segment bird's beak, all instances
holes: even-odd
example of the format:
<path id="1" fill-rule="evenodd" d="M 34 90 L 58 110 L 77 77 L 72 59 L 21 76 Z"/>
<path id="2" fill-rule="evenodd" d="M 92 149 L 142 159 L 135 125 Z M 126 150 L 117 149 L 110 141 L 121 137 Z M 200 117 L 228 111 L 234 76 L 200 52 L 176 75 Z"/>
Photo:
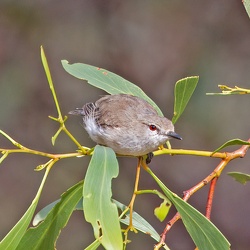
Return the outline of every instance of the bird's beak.
<path id="1" fill-rule="evenodd" d="M 169 131 L 167 134 L 167 136 L 180 140 L 182 140 L 182 137 L 173 131 Z"/>

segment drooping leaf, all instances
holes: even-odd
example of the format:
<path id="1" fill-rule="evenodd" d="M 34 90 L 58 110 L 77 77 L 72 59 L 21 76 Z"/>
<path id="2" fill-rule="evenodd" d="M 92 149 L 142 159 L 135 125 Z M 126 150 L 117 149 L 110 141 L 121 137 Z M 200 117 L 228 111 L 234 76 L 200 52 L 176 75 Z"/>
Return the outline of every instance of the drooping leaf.
<path id="1" fill-rule="evenodd" d="M 250 181 L 250 175 L 248 174 L 237 172 L 231 172 L 227 173 L 227 174 L 232 177 L 238 182 L 245 185 L 246 183 Z"/>
<path id="2" fill-rule="evenodd" d="M 32 224 L 34 225 L 32 226 L 37 226 L 41 221 L 45 220 L 45 219 L 47 216 L 49 214 L 56 204 L 60 202 L 60 199 L 57 200 L 51 203 L 45 207 L 41 210 L 34 216 Z"/>
<path id="3" fill-rule="evenodd" d="M 83 250 L 95 250 L 101 245 L 99 239 L 98 241 L 97 239 L 88 246 Z"/>
<path id="4" fill-rule="evenodd" d="M 214 151 L 212 154 L 213 154 L 219 151 L 224 148 L 229 147 L 227 146 L 242 145 L 250 145 L 250 142 L 239 139 L 234 139 L 230 140 L 225 143 Z"/>
<path id="5" fill-rule="evenodd" d="M 28 229 L 17 248 L 17 250 L 38 249 L 54 250 L 55 248 L 56 241 L 63 227 L 65 227 L 71 215 L 74 210 L 76 205 L 82 197 L 82 190 L 83 182 L 81 181 L 72 187 L 63 194 L 60 201 L 51 205 L 51 206 L 55 205 L 54 206 L 46 217 L 47 218 L 36 227 Z"/>
<path id="6" fill-rule="evenodd" d="M 49 204 L 38 212 L 34 217 L 33 222 L 32 221 L 33 226 L 37 226 L 40 222 L 44 221 L 50 212 L 56 204 L 60 202 L 61 199 L 59 199 Z M 82 203 L 83 203 L 83 199 L 81 197 L 81 199 L 76 205 L 74 209 L 75 210 L 83 210 Z"/>
<path id="7" fill-rule="evenodd" d="M 221 250 L 229 250 L 230 244 L 221 232 L 218 230 L 216 226 L 197 210 L 189 204 L 181 199 L 181 198 L 169 190 L 149 168 L 148 171 L 150 174 L 156 181 L 167 197 L 173 204 L 176 208 L 179 213 L 180 213 L 183 223 L 198 249 Z"/>
<path id="8" fill-rule="evenodd" d="M 29 208 L 28 209 L 22 217 L 17 223 L 11 230 L 3 239 L 0 243 L 0 250 L 11 250 L 16 249 L 21 240 L 25 233 L 30 223 L 33 216 L 40 197 L 42 191 L 49 172 L 51 168 L 47 168 L 37 193 Z"/>
<path id="9" fill-rule="evenodd" d="M 16 248 L 26 231 L 29 225 L 32 218 L 37 205 L 37 202 L 33 203 L 32 203 L 21 219 L 18 222 L 12 229 L 5 237 L 0 243 L 0 250 L 11 250 L 16 249 Z"/>
<path id="10" fill-rule="evenodd" d="M 86 64 L 80 63 L 69 64 L 67 60 L 61 60 L 62 64 L 65 70 L 70 74 L 79 79 L 85 80 L 91 85 L 101 89 L 105 91 L 110 94 L 118 94 L 122 93 L 137 96 L 145 100 L 151 104 L 157 111 L 159 115 L 164 116 L 159 108 L 139 87 L 118 75 L 111 72 L 107 70 Z"/>
<path id="11" fill-rule="evenodd" d="M 180 80 L 176 82 L 175 87 L 175 92 L 174 90 L 175 96 L 174 111 L 174 115 L 172 119 L 173 124 L 175 124 L 183 112 L 187 105 L 197 85 L 199 78 L 198 76 L 194 76 L 190 77 L 187 77 Z"/>
<path id="12" fill-rule="evenodd" d="M 249 17 L 250 19 L 250 0 L 244 0 L 242 1 L 244 5 L 244 6 Z"/>
<path id="13" fill-rule="evenodd" d="M 116 206 L 111 200 L 112 194 L 111 189 L 111 185 L 112 179 L 118 176 L 119 169 L 117 160 L 114 151 L 110 148 L 102 146 L 97 145 L 94 150 L 94 152 L 87 170 L 83 191 L 83 198 L 84 196 L 83 204 L 85 219 L 92 224 L 94 231 L 95 236 L 102 244 L 106 249 L 114 249 L 119 250 L 123 249 L 123 242 L 119 220 L 118 211 Z"/>
<path id="14" fill-rule="evenodd" d="M 134 211 L 133 211 L 132 215 L 133 221 L 133 225 L 137 230 L 149 235 L 158 242 L 160 241 L 160 236 L 156 231 L 144 218 Z M 125 215 L 126 217 L 122 219 L 120 219 L 121 222 L 126 225 L 129 225 L 130 214 L 129 210 Z M 114 200 L 113 200 L 114 202 L 121 211 L 124 211 L 127 207 L 123 204 L 118 201 Z M 169 249 L 166 244 L 163 247 L 163 248 L 168 250 Z"/>

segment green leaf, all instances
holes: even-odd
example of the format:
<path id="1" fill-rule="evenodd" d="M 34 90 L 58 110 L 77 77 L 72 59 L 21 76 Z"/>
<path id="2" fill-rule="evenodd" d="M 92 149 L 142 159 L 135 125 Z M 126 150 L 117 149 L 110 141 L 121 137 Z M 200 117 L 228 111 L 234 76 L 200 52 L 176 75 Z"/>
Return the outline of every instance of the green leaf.
<path id="1" fill-rule="evenodd" d="M 175 92 L 174 90 L 175 95 L 174 114 L 173 118 L 172 119 L 173 124 L 175 124 L 183 112 L 187 105 L 197 85 L 199 78 L 198 76 L 194 76 L 190 77 L 184 78 L 176 82 L 175 87 Z"/>
<path id="2" fill-rule="evenodd" d="M 100 245 L 99 239 L 98 241 L 96 238 L 96 240 L 89 245 L 89 246 L 84 249 L 85 250 L 93 250 L 97 249 Z"/>
<path id="3" fill-rule="evenodd" d="M 111 148 L 106 147 L 97 145 L 94 150 L 94 152 L 87 170 L 83 191 L 83 195 L 84 199 L 83 203 L 84 213 L 86 221 L 91 223 L 94 229 L 94 234 L 96 238 L 100 240 L 101 244 L 107 249 L 114 249 L 118 250 L 123 249 L 123 242 L 119 220 L 117 207 L 111 200 L 112 193 L 111 190 L 111 183 L 112 179 L 118 176 L 119 168 L 115 153 Z"/>
<path id="4" fill-rule="evenodd" d="M 197 210 L 190 205 L 168 189 L 148 167 L 149 174 L 154 178 L 169 200 L 173 203 L 177 210 L 180 214 L 183 222 L 188 232 L 198 248 L 198 249 L 221 250 L 229 250 L 230 244 L 220 231 L 215 227 L 216 226 Z"/>
<path id="5" fill-rule="evenodd" d="M 12 229 L 5 237 L 0 243 L 0 250 L 12 250 L 16 249 L 16 248 L 26 231 L 29 225 L 33 215 L 37 205 L 38 200 L 36 202 L 31 204 L 31 205 L 20 220 L 18 222 Z"/>
<path id="6" fill-rule="evenodd" d="M 132 212 L 133 224 L 133 225 L 137 230 L 149 235 L 158 242 L 160 241 L 160 236 L 156 231 L 144 218 L 134 211 Z M 130 211 L 128 211 L 125 215 L 126 217 L 122 219 L 120 219 L 121 222 L 126 225 L 129 225 L 130 221 L 129 222 L 130 216 Z M 113 201 L 121 211 L 123 211 L 128 207 L 118 201 L 114 200 Z M 169 249 L 165 243 L 164 249 Z"/>
<path id="7" fill-rule="evenodd" d="M 214 151 L 212 154 L 212 155 L 217 152 L 224 148 L 229 146 L 240 145 L 250 145 L 250 142 L 239 139 L 233 139 L 231 140 L 230 140 L 225 143 Z"/>
<path id="8" fill-rule="evenodd" d="M 242 1 L 244 5 L 244 6 L 249 17 L 250 17 L 250 0 L 244 0 Z"/>
<path id="9" fill-rule="evenodd" d="M 51 206 L 54 205 L 54 206 L 46 217 L 46 219 L 42 222 L 35 228 L 30 228 L 25 234 L 17 248 L 17 250 L 36 249 L 40 249 L 53 250 L 55 249 L 56 241 L 62 229 L 67 223 L 71 215 L 74 210 L 76 205 L 82 197 L 82 190 L 83 182 L 81 181 L 72 187 L 63 194 L 60 201 L 56 204 L 51 204 Z"/>
<path id="10" fill-rule="evenodd" d="M 60 202 L 60 199 L 57 200 L 51 203 L 38 212 L 34 217 L 33 222 L 32 221 L 33 226 L 37 226 L 41 221 L 44 221 L 48 214 L 49 214 L 56 204 Z"/>
<path id="11" fill-rule="evenodd" d="M 137 213 L 134 210 L 132 214 L 133 220 L 133 225 L 137 230 L 149 235 L 158 242 L 159 242 L 160 238 L 160 236 L 150 224 L 142 217 Z M 60 200 L 56 200 L 45 207 L 38 212 L 35 217 L 33 221 L 33 225 L 37 225 L 38 224 L 46 218 L 49 213 L 52 209 Z M 121 211 L 124 211 L 127 207 L 127 206 L 113 199 L 112 200 Z M 130 213 L 129 211 L 124 215 L 127 216 L 123 219 L 120 219 L 120 223 L 121 222 L 126 225 L 129 225 L 129 219 Z M 80 200 L 75 207 L 75 210 L 83 210 L 83 198 Z M 88 249 L 94 250 L 91 247 L 100 245 L 99 240 L 96 240 L 84 250 L 87 250 L 89 246 L 90 248 Z M 170 249 L 165 245 L 164 248 L 166 249 Z"/>
<path id="12" fill-rule="evenodd" d="M 164 200 L 159 207 L 157 207 L 154 209 L 154 213 L 157 218 L 162 222 L 166 217 L 170 209 L 171 205 L 171 204 L 166 201 L 168 200 Z"/>
<path id="13" fill-rule="evenodd" d="M 156 104 L 137 86 L 123 78 L 107 70 L 93 66 L 85 64 L 80 63 L 70 64 L 65 60 L 61 60 L 62 64 L 65 70 L 70 74 L 79 79 L 85 80 L 91 85 L 101 89 L 105 91 L 110 94 L 118 94 L 122 93 L 137 96 L 145 100 L 151 104 L 157 111 L 160 116 L 163 116 L 162 112 Z"/>
<path id="14" fill-rule="evenodd" d="M 26 231 L 29 225 L 34 213 L 41 194 L 43 188 L 49 172 L 50 171 L 50 167 L 48 167 L 45 172 L 44 176 L 37 193 L 29 208 L 18 222 L 4 238 L 0 243 L 0 250 L 15 250 L 18 245 Z"/>
<path id="15" fill-rule="evenodd" d="M 33 226 L 37 226 L 41 221 L 44 221 L 50 212 L 54 207 L 57 203 L 59 203 L 61 199 L 59 199 L 49 204 L 38 212 L 34 217 L 33 222 L 32 221 Z M 82 203 L 83 203 L 82 198 L 76 205 L 74 209 L 75 210 L 83 210 Z"/>
<path id="16" fill-rule="evenodd" d="M 240 183 L 245 185 L 249 180 L 250 182 L 250 176 L 249 174 L 245 174 L 240 172 L 231 172 L 227 173 L 227 174 L 232 177 L 237 181 L 240 182 Z"/>

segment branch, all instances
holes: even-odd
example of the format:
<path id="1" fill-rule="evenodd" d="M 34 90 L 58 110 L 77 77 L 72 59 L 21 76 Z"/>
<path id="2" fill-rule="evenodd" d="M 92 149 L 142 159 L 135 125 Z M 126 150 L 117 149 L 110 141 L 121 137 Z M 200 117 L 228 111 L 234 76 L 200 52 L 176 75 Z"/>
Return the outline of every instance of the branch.
<path id="1" fill-rule="evenodd" d="M 196 192 L 206 185 L 214 180 L 215 183 L 211 184 L 212 186 L 210 189 L 210 193 L 208 199 L 207 209 L 206 214 L 209 220 L 210 216 L 214 189 L 213 185 L 215 185 L 217 179 L 218 179 L 222 172 L 229 162 L 237 158 L 243 158 L 245 155 L 250 145 L 244 145 L 239 149 L 230 153 L 222 153 L 227 155 L 224 159 L 221 160 L 221 161 L 215 169 L 209 175 L 196 185 L 188 190 L 183 192 L 184 196 L 183 195 L 183 200 L 186 201 Z M 161 241 L 157 244 L 159 245 L 163 245 L 165 241 L 166 235 L 170 230 L 174 223 L 180 219 L 181 217 L 179 213 L 176 213 L 174 217 L 168 222 L 163 232 L 161 237 Z M 250 142 L 250 139 L 248 139 L 248 142 Z M 212 156 L 214 157 L 217 153 Z"/>

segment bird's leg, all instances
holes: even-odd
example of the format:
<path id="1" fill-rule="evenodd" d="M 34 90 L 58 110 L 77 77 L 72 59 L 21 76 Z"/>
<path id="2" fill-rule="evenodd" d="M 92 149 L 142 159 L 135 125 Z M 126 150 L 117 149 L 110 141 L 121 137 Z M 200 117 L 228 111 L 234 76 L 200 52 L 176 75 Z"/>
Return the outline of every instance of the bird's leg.
<path id="1" fill-rule="evenodd" d="M 128 209 L 130 210 L 130 214 L 129 225 L 127 229 L 125 231 L 125 235 L 127 234 L 129 230 L 137 233 L 137 231 L 133 226 L 133 221 L 132 223 L 133 215 L 133 208 L 135 199 L 137 194 L 139 181 L 140 173 L 141 166 L 143 159 L 142 157 L 139 157 L 136 171 L 136 177 L 135 182 L 133 195 L 129 204 L 127 208 Z"/>
<path id="2" fill-rule="evenodd" d="M 151 161 L 154 155 L 151 151 L 150 153 L 147 154 L 146 163 L 147 164 L 149 164 Z"/>

